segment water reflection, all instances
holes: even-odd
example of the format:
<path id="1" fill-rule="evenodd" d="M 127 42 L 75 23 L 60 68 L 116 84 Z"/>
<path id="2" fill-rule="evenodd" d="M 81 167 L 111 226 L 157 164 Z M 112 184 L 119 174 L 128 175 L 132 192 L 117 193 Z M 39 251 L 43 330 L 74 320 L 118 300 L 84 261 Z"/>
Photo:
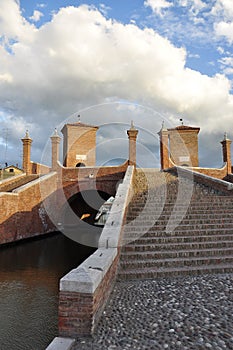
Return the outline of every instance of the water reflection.
<path id="1" fill-rule="evenodd" d="M 70 270 L 78 265 L 95 250 L 93 248 L 82 246 L 60 234 L 57 234 L 50 237 L 13 246 L 0 249 L 0 350 L 43 350 L 57 334 L 57 321 L 58 297 L 59 279 Z"/>

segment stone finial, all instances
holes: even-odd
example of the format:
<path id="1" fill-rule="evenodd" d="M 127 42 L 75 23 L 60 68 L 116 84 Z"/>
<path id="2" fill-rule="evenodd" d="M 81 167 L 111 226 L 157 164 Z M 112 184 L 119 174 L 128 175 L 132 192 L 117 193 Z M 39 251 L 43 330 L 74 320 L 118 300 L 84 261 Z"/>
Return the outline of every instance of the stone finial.
<path id="1" fill-rule="evenodd" d="M 134 127 L 133 119 L 131 122 L 131 126 L 130 130 L 135 130 L 135 125 Z"/>

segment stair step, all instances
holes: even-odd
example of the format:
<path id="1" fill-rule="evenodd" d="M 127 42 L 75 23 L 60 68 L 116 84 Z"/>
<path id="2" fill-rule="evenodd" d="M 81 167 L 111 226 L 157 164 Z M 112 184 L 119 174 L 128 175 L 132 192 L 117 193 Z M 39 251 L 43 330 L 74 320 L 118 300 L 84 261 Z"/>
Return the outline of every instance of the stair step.
<path id="1" fill-rule="evenodd" d="M 206 242 L 227 241 L 233 241 L 233 233 L 229 235 L 206 235 L 194 236 L 190 235 L 180 236 L 173 235 L 167 236 L 161 236 L 157 237 L 153 236 L 143 236 L 137 239 L 136 241 L 132 242 L 132 244 L 148 244 L 165 243 L 167 244 L 172 243 L 176 243 L 201 242 L 199 243 Z"/>
<path id="2" fill-rule="evenodd" d="M 193 257 L 218 256 L 229 255 L 233 254 L 233 248 L 221 248 L 217 247 L 216 249 L 192 249 L 186 250 L 188 249 L 182 249 L 174 251 L 170 250 L 156 251 L 123 251 L 121 254 L 121 261 L 137 260 L 152 259 L 163 259 Z"/>
<path id="3" fill-rule="evenodd" d="M 173 276 L 194 275 L 206 274 L 221 273 L 233 273 L 233 264 L 228 264 L 222 263 L 217 265 L 216 264 L 199 266 L 188 266 L 172 268 L 145 268 L 134 270 L 120 271 L 118 274 L 118 280 L 123 280 L 144 279 L 149 279 L 153 278 Z"/>
<path id="4" fill-rule="evenodd" d="M 212 256 L 204 257 L 206 256 L 199 257 L 201 256 L 193 257 L 187 257 L 160 259 L 157 260 L 155 259 L 138 260 L 122 261 L 120 267 L 122 272 L 125 269 L 139 269 L 147 267 L 161 268 L 164 267 L 173 267 L 194 266 L 205 265 L 218 264 L 223 263 L 232 264 L 233 268 L 233 254 L 231 255 L 216 256 Z"/>
<path id="5" fill-rule="evenodd" d="M 140 244 L 136 243 L 136 241 L 131 244 L 127 245 L 125 245 L 123 250 L 126 251 L 153 251 L 174 250 L 179 250 L 188 249 L 186 250 L 199 249 L 224 248 L 224 247 L 228 248 L 233 247 L 233 240 L 229 242 L 228 241 L 206 242 L 196 242 L 172 243 L 166 244 L 162 243 L 152 244 L 151 243 L 145 244 Z"/>
<path id="6" fill-rule="evenodd" d="M 163 173 L 151 170 L 145 170 L 145 176 L 142 170 L 136 170 L 136 177 L 134 181 L 136 190 L 133 198 L 128 207 L 126 222 L 124 229 L 123 244 L 121 253 L 119 274 L 118 279 L 152 278 L 188 274 L 216 273 L 233 272 L 233 198 L 230 194 L 226 195 L 219 191 L 183 178 L 184 188 L 192 185 L 192 193 L 189 201 L 187 201 L 187 195 L 182 188 L 181 179 L 169 173 Z M 179 196 L 177 201 L 178 192 Z"/>

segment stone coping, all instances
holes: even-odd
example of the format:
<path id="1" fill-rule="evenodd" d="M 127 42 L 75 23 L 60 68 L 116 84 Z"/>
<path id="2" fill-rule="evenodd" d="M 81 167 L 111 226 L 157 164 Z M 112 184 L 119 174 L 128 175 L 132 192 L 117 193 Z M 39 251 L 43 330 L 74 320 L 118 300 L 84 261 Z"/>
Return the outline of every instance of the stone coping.
<path id="1" fill-rule="evenodd" d="M 123 223 L 128 203 L 130 199 L 133 180 L 134 168 L 133 166 L 128 166 L 125 176 L 122 183 L 118 187 L 117 193 L 111 209 L 110 214 L 103 229 L 102 233 L 99 240 L 98 248 L 115 248 L 119 247 L 121 243 L 120 241 Z"/>
<path id="2" fill-rule="evenodd" d="M 84 261 L 81 265 L 76 268 L 72 270 L 60 280 L 60 291 L 64 291 L 81 293 L 88 293 L 93 294 L 101 282 L 111 265 L 117 255 L 117 249 L 97 249 L 93 254 Z"/>
<path id="3" fill-rule="evenodd" d="M 31 181 L 28 183 L 24 185 L 23 185 L 16 189 L 11 192 L 13 193 L 19 193 L 26 190 L 27 189 L 41 182 L 42 181 L 44 181 L 58 174 L 55 172 L 51 172 L 48 174 L 43 175 L 36 179 Z"/>
<path id="4" fill-rule="evenodd" d="M 25 177 L 26 175 L 26 173 L 21 173 L 23 174 L 15 175 L 0 181 L 0 185 L 4 184 L 4 185 L 8 183 L 9 182 L 13 182 L 11 181 L 16 180 L 22 177 Z"/>
<path id="5" fill-rule="evenodd" d="M 75 339 L 68 338 L 56 337 L 49 345 L 46 349 L 47 350 L 71 350 L 75 342 Z"/>
<path id="6" fill-rule="evenodd" d="M 183 173 L 188 175 L 193 176 L 200 178 L 205 179 L 210 182 L 220 185 L 227 190 L 233 190 L 233 184 L 228 182 L 224 180 L 215 178 L 208 175 L 197 172 L 190 169 L 187 169 L 182 167 L 176 166 L 177 169 L 179 173 Z"/>
<path id="7" fill-rule="evenodd" d="M 65 291 L 83 293 L 94 293 L 112 264 L 117 255 L 120 242 L 122 227 L 125 213 L 129 199 L 131 183 L 132 185 L 134 166 L 129 166 L 127 170 L 122 184 L 120 184 L 108 218 L 105 226 L 100 237 L 98 249 L 79 266 L 71 271 L 60 280 L 60 291 Z"/>

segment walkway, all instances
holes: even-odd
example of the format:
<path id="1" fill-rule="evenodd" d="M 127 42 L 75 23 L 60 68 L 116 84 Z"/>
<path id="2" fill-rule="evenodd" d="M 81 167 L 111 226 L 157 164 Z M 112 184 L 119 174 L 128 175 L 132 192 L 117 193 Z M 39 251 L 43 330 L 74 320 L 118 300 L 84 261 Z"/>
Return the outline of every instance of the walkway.
<path id="1" fill-rule="evenodd" d="M 209 349 L 218 350 L 233 350 L 233 274 L 209 275 L 170 278 L 159 278 L 155 280 L 145 280 L 122 282 L 117 282 L 110 299 L 93 337 L 89 338 L 78 339 L 72 350 L 125 350 L 129 349 L 144 350 L 160 350 L 164 349 L 173 350 L 204 350 Z"/>

